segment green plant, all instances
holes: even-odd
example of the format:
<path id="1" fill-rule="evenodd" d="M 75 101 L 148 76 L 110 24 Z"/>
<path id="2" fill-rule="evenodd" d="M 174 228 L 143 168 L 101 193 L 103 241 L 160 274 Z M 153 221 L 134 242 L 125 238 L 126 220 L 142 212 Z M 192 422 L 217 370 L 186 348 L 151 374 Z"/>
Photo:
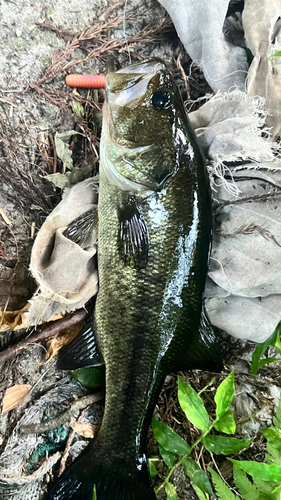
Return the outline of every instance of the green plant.
<path id="1" fill-rule="evenodd" d="M 255 350 L 252 356 L 251 371 L 253 375 L 256 375 L 257 371 L 265 365 L 273 362 L 280 361 L 280 359 L 273 357 L 268 357 L 261 359 L 264 354 L 269 346 L 275 347 L 281 355 L 281 343 L 280 339 L 281 327 L 281 321 L 280 321 L 272 335 L 263 343 L 257 345 Z"/>
<path id="2" fill-rule="evenodd" d="M 253 461 L 240 461 L 229 459 L 234 465 L 233 473 L 235 485 L 240 495 L 239 497 L 235 496 L 224 483 L 218 474 L 217 474 L 209 468 L 218 498 L 224 500 L 240 500 L 241 496 L 245 500 L 280 500 L 281 496 L 281 399 L 276 415 L 273 419 L 274 426 L 261 430 L 267 440 L 267 449 L 268 453 L 265 456 L 265 463 Z M 247 475 L 253 477 L 251 482 Z"/>
<path id="3" fill-rule="evenodd" d="M 93 500 L 97 500 L 96 485 L 97 484 L 94 484 L 93 491 Z"/>
<path id="4" fill-rule="evenodd" d="M 169 481 L 172 474 L 178 466 L 182 466 L 200 500 L 205 500 L 210 497 L 220 500 L 281 500 L 281 399 L 271 427 L 261 430 L 267 441 L 267 453 L 265 457 L 265 462 L 247 461 L 241 461 L 229 458 L 233 465 L 233 479 L 237 495 L 232 491 L 219 474 L 209 467 L 208 471 L 212 480 L 212 484 L 206 472 L 191 458 L 192 452 L 199 443 L 203 444 L 206 450 L 217 455 L 234 455 L 251 444 L 251 439 L 241 439 L 211 434 L 212 429 L 229 434 L 235 434 L 236 426 L 233 414 L 229 409 L 234 396 L 234 371 L 220 384 L 215 393 L 216 413 L 215 418 L 212 422 L 198 393 L 179 377 L 179 385 L 178 392 L 180 404 L 190 422 L 203 433 L 191 447 L 181 436 L 158 420 L 153 419 L 152 427 L 159 446 L 159 452 L 168 469 L 166 476 L 156 491 L 157 492 L 164 486 L 168 500 L 177 500 L 177 494 L 175 488 Z M 151 473 L 154 478 L 158 473 L 155 464 L 150 460 Z M 213 378 L 210 383 L 201 392 L 214 382 Z"/>
<path id="5" fill-rule="evenodd" d="M 178 379 L 179 384 L 178 391 L 179 403 L 189 421 L 199 430 L 202 432 L 200 437 L 191 446 L 180 436 L 173 430 L 154 418 L 152 424 L 152 428 L 156 439 L 159 445 L 159 451 L 165 464 L 169 468 L 166 476 L 156 491 L 157 492 L 164 487 L 167 495 L 168 500 L 175 500 L 178 498 L 175 489 L 169 480 L 174 471 L 178 466 L 182 465 L 184 470 L 200 499 L 206 499 L 206 493 L 215 499 L 215 495 L 209 477 L 191 457 L 192 451 L 201 443 L 211 453 L 222 455 L 237 454 L 243 449 L 249 446 L 252 440 L 250 439 L 238 439 L 233 437 L 217 435 L 212 434 L 213 429 L 219 432 L 227 434 L 235 434 L 236 426 L 233 414 L 229 409 L 233 399 L 235 390 L 234 381 L 234 372 L 231 372 L 229 376 L 220 384 L 216 391 L 214 399 L 216 406 L 216 417 L 211 421 L 200 395 L 188 384 L 180 377 Z M 152 475 L 157 475 L 157 469 L 150 459 L 150 466 L 152 471 Z M 214 379 L 210 383 L 207 387 L 213 383 Z"/>
<path id="6" fill-rule="evenodd" d="M 272 61 L 274 57 L 281 57 L 281 51 L 278 51 L 274 53 L 269 57 L 270 62 L 271 61 Z"/>

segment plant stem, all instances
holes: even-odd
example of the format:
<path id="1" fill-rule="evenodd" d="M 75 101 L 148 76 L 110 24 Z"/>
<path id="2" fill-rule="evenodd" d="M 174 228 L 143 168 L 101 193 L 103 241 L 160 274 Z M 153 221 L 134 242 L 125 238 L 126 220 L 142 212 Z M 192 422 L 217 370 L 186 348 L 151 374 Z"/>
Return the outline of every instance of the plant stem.
<path id="1" fill-rule="evenodd" d="M 156 494 L 166 485 L 174 471 L 178 466 L 182 464 L 182 463 L 191 453 L 194 448 L 207 436 L 213 427 L 215 422 L 213 422 L 207 431 L 206 430 L 191 447 L 190 449 L 190 453 L 185 455 L 179 459 L 179 461 L 172 467 L 171 468 L 168 473 L 164 480 L 156 490 Z"/>
<path id="2" fill-rule="evenodd" d="M 216 376 L 214 376 L 208 384 L 202 389 L 198 392 L 198 396 L 199 395 L 204 392 L 207 388 L 213 384 L 216 379 Z"/>

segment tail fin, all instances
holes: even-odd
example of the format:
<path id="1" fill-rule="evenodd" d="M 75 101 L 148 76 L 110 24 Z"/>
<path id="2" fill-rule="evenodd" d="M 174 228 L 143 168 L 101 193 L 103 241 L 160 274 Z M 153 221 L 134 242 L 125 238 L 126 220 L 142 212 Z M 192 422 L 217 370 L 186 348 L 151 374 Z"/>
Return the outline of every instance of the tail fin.
<path id="1" fill-rule="evenodd" d="M 96 496 L 97 500 L 157 500 L 152 486 L 147 462 L 145 458 L 136 461 L 128 466 L 128 460 L 119 458 L 116 461 L 108 460 L 104 456 L 104 461 L 99 457 L 95 458 L 91 443 L 66 471 L 50 491 L 44 498 L 44 500 L 93 500 L 93 495 L 94 485 L 96 485 Z"/>

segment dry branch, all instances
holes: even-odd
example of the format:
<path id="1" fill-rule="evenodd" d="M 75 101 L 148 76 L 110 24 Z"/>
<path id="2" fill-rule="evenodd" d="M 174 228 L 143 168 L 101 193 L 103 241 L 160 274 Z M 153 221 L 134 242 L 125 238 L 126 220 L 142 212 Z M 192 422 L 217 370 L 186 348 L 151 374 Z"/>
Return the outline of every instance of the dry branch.
<path id="1" fill-rule="evenodd" d="M 79 309 L 74 313 L 56 321 L 51 322 L 47 327 L 42 330 L 31 335 L 27 338 L 10 347 L 4 351 L 0 353 L 0 365 L 9 360 L 13 358 L 25 350 L 29 347 L 35 344 L 49 339 L 59 334 L 62 330 L 70 327 L 83 320 L 87 317 L 89 313 L 84 309 Z"/>
<path id="2" fill-rule="evenodd" d="M 84 30 L 82 33 L 74 35 L 72 40 L 68 42 L 66 47 L 63 51 L 55 53 L 53 57 L 52 63 L 43 76 L 34 84 L 28 86 L 36 90 L 35 85 L 38 87 L 48 80 L 50 80 L 76 66 L 80 64 L 83 64 L 92 59 L 97 58 L 110 51 L 121 51 L 127 48 L 131 49 L 140 44 L 161 42 L 166 32 L 171 30 L 172 24 L 170 20 L 165 17 L 161 23 L 157 27 L 149 25 L 145 27 L 137 34 L 132 36 L 127 39 L 113 39 L 108 36 L 108 32 L 123 22 L 123 17 L 119 16 L 110 21 L 103 23 L 99 23 L 92 28 Z M 86 58 L 69 60 L 73 54 L 74 50 L 79 49 L 87 52 Z M 41 26 L 51 30 L 51 25 L 42 23 Z M 90 50 L 88 46 L 90 41 L 95 47 Z M 127 21 L 134 18 L 131 16 L 127 16 Z"/>
<path id="3" fill-rule="evenodd" d="M 59 414 L 58 416 L 51 420 L 44 422 L 22 426 L 19 431 L 23 434 L 44 433 L 44 432 L 55 429 L 61 426 L 70 421 L 73 416 L 80 410 L 94 403 L 104 399 L 104 390 L 99 390 L 99 391 L 81 398 L 73 402 L 68 410 Z"/>

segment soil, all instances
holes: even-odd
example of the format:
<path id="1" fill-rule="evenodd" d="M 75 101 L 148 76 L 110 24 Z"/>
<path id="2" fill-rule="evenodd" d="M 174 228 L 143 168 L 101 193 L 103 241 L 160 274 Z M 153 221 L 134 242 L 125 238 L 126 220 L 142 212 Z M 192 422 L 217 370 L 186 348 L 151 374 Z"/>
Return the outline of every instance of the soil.
<path id="1" fill-rule="evenodd" d="M 124 2 L 115 3 L 105 0 L 91 0 L 84 5 L 78 0 L 53 0 L 49 2 L 42 0 L 3 0 L 0 12 L 0 130 L 0 307 L 6 310 L 19 309 L 25 305 L 37 288 L 29 270 L 30 253 L 35 236 L 47 216 L 61 199 L 61 191 L 43 178 L 47 174 L 64 171 L 54 149 L 54 134 L 75 127 L 89 136 L 95 146 L 94 151 L 87 140 L 72 141 L 71 145 L 76 166 L 82 154 L 88 161 L 95 160 L 99 145 L 99 125 L 92 127 L 89 118 L 100 113 L 90 105 L 92 94 L 82 90 L 76 98 L 84 105 L 85 115 L 79 118 L 73 111 L 74 94 L 64 84 L 66 73 L 102 73 L 110 55 L 116 56 L 122 64 L 128 63 L 128 44 L 133 62 L 149 56 L 161 56 L 173 71 L 185 98 L 186 89 L 176 62 L 179 58 L 184 69 L 189 72 L 190 61 L 164 11 L 156 0 L 128 1 L 125 24 L 127 39 L 126 43 L 123 26 Z M 255 346 L 223 335 L 222 342 L 224 349 L 225 371 L 215 379 L 203 397 L 211 415 L 214 410 L 212 396 L 217 385 L 234 367 L 236 378 L 236 395 L 233 407 L 236 419 L 240 420 L 256 414 L 238 427 L 238 436 L 254 437 L 253 445 L 242 455 L 244 459 L 263 459 L 263 441 L 258 431 L 270 424 L 280 396 L 281 376 L 278 367 L 263 368 L 255 379 L 250 374 L 251 355 Z M 0 382 L 1 397 L 13 384 L 29 384 L 34 387 L 29 399 L 17 408 L 0 416 L 0 467 L 3 462 L 4 450 L 18 423 L 44 395 L 50 393 L 54 404 L 53 416 L 59 413 L 60 402 L 56 402 L 56 387 L 71 384 L 71 396 L 80 397 L 87 393 L 69 374 L 56 369 L 55 360 L 45 365 L 45 345 L 36 345 L 2 366 Z M 167 379 L 156 410 L 164 422 L 173 427 L 190 442 L 195 432 L 187 423 L 177 401 L 175 375 Z M 46 467 L 46 473 L 37 481 L 39 485 L 32 497 L 20 482 L 13 484 L 14 491 L 5 486 L 2 495 L 6 499 L 32 498 L 41 499 L 49 481 L 54 481 L 58 471 Z M 191 99 L 195 100 L 210 91 L 199 69 L 191 66 Z M 180 500 L 197 498 L 181 469 L 172 476 Z M 196 390 L 200 390 L 208 384 L 214 375 L 195 371 L 185 375 Z M 1 346 L 3 350 L 31 332 L 23 331 L 2 333 Z M 101 415 L 101 406 L 98 402 L 86 415 L 87 422 L 99 423 Z M 150 434 L 148 450 L 150 455 L 158 454 L 155 441 Z M 77 443 L 86 439 L 80 437 L 73 447 L 72 458 L 79 451 Z M 95 98 L 100 109 L 104 97 L 101 92 Z M 93 29 L 99 25 L 101 29 L 90 37 L 86 30 Z M 66 390 L 64 404 L 71 397 Z M 46 401 L 43 414 L 48 416 Z M 204 456 L 206 468 L 210 459 Z M 163 489 L 159 494 L 159 499 L 164 497 Z M 45 463 L 42 456 L 38 464 Z"/>

